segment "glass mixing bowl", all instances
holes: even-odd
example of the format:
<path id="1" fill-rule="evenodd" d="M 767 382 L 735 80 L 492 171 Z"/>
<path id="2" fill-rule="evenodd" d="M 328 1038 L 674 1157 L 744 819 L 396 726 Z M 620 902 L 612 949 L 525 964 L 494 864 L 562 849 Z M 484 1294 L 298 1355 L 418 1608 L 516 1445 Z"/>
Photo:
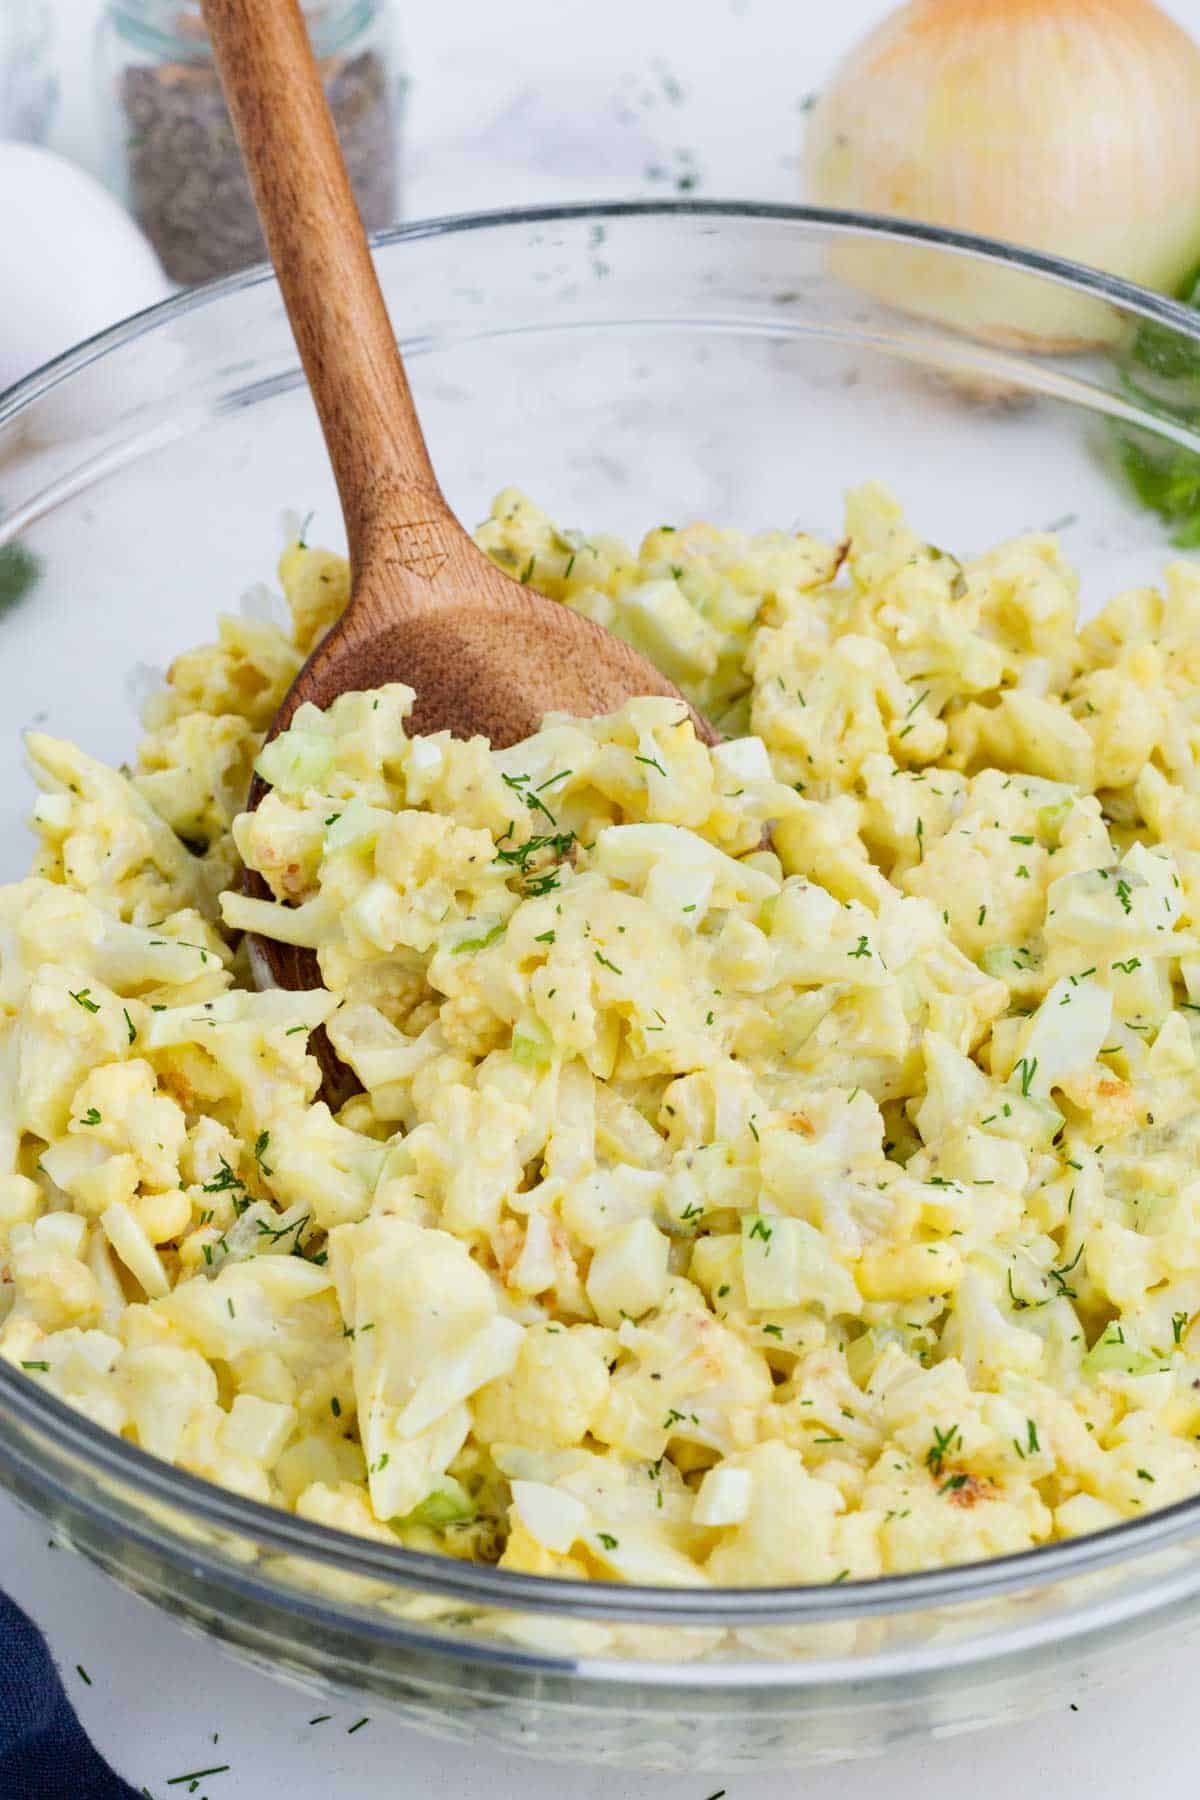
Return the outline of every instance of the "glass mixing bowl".
<path id="1" fill-rule="evenodd" d="M 1086 271 L 947 233 L 822 212 L 688 203 L 524 212 L 415 225 L 378 240 L 378 262 L 438 471 L 460 517 L 477 520 L 499 486 L 516 481 L 566 523 L 636 533 L 664 519 L 839 530 L 843 489 L 869 475 L 892 483 L 921 531 L 962 551 L 1053 523 L 1082 571 L 1086 606 L 1156 574 L 1168 544 L 1162 520 L 1135 500 L 1119 464 L 1154 460 L 1185 489 L 1194 452 L 1200 325 L 1186 309 Z M 876 1753 L 913 1732 L 951 1733 L 1063 1703 L 1083 1679 L 1122 1677 L 1146 1653 L 1167 1657 L 1200 1622 L 1200 1498 L 1089 1538 L 973 1566 L 827 1587 L 712 1592 L 578 1584 L 505 1573 L 364 1542 L 236 1497 L 107 1435 L 0 1362 L 0 1481 L 117 1580 L 276 1673 L 373 1694 L 421 1725 L 553 1755 L 635 1766 L 731 1768 Z M 143 670 L 212 635 L 215 614 L 274 567 L 282 509 L 315 510 L 314 538 L 339 540 L 335 493 L 276 287 L 262 271 L 181 295 L 72 352 L 0 401 L 0 876 L 23 875 L 28 854 L 18 728 L 35 720 L 117 763 L 132 749 Z"/>

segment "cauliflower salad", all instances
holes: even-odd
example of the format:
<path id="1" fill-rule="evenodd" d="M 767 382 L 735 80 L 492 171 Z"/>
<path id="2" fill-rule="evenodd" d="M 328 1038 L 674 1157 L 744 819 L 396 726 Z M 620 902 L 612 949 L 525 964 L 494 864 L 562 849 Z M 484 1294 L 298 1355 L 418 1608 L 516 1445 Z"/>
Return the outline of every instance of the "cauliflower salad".
<path id="1" fill-rule="evenodd" d="M 69 743 L 31 733 L 37 851 L 30 877 L 0 890 L 0 1354 L 53 1395 L 144 1449 L 237 1492 L 355 1534 L 544 1575 L 698 1586 L 832 1582 L 987 1557 L 1116 1524 L 1200 1490 L 1200 568 L 1181 563 L 1079 626 L 1076 578 L 1051 537 L 1034 534 L 963 561 L 914 535 L 886 491 L 853 493 L 842 540 L 662 525 L 640 547 L 560 529 L 515 490 L 501 494 L 479 537 L 500 567 L 636 642 L 726 734 L 710 751 L 672 700 L 642 699 L 603 719 L 554 718 L 512 749 L 407 733 L 408 688 L 348 694 L 264 747 L 264 734 L 294 675 L 349 595 L 344 559 L 294 540 L 279 565 L 292 626 L 227 615 L 213 645 L 180 656 L 149 706 L 135 767 L 116 772 Z M 311 992 L 255 991 L 244 933 L 315 951 L 323 984 Z M 356 1079 L 336 1112 L 320 1096 L 319 1032 Z M 256 813 L 241 811 L 255 768 L 269 787 Z"/>

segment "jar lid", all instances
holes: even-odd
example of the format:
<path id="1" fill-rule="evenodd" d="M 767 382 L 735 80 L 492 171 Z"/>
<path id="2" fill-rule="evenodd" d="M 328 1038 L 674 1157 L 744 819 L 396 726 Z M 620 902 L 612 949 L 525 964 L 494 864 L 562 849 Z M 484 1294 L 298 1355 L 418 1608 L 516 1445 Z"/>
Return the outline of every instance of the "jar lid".
<path id="1" fill-rule="evenodd" d="M 211 53 L 199 0 L 108 0 L 108 17 L 124 38 L 150 54 L 180 60 L 206 60 Z M 330 56 L 373 23 L 388 0 L 300 0 L 317 56 Z M 6 8 L 13 0 L 0 0 Z M 18 11 L 23 0 L 17 0 Z"/>

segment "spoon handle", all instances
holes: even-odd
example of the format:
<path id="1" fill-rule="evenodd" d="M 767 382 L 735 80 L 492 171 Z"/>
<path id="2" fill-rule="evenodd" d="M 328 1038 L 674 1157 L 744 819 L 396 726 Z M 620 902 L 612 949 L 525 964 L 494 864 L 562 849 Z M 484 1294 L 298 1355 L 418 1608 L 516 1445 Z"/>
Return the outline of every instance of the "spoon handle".
<path id="1" fill-rule="evenodd" d="M 412 568 L 456 530 L 433 471 L 322 86 L 298 0 L 202 0 L 205 20 L 268 246 L 315 403 L 337 483 L 356 580 L 370 562 Z"/>

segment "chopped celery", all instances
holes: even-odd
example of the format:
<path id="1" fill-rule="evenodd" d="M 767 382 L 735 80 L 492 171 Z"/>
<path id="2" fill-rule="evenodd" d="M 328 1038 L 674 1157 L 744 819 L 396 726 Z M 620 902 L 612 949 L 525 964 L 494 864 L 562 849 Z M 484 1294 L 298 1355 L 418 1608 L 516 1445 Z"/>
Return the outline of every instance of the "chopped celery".
<path id="1" fill-rule="evenodd" d="M 293 728 L 265 745 L 255 764 L 256 771 L 263 780 L 284 793 L 299 793 L 306 789 L 319 786 L 332 768 L 335 758 L 335 741 L 325 734 Z"/>

